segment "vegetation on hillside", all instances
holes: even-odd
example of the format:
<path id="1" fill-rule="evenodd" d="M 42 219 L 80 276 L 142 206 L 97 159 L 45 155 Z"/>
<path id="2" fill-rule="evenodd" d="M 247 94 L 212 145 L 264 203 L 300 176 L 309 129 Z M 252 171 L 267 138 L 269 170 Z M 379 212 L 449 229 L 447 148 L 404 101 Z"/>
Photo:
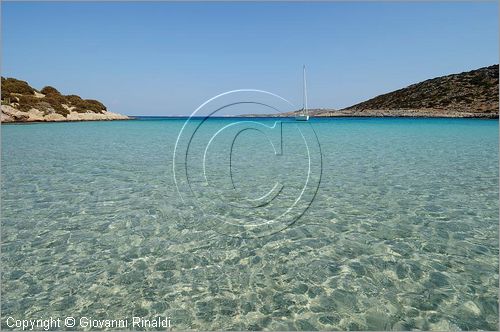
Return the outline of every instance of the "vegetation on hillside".
<path id="1" fill-rule="evenodd" d="M 25 95 L 33 95 L 35 90 L 31 87 L 29 85 L 27 82 L 11 78 L 7 79 L 3 77 L 1 79 L 1 96 L 2 100 L 9 97 L 13 93 Z"/>
<path id="2" fill-rule="evenodd" d="M 361 103 L 346 108 L 346 110 L 381 110 L 414 109 L 423 109 L 450 110 L 472 112 L 480 112 L 485 113 L 494 112 L 498 113 L 499 103 L 499 65 L 493 65 L 475 70 L 431 79 L 385 94 L 376 97 Z"/>
<path id="3" fill-rule="evenodd" d="M 72 111 L 82 113 L 90 112 L 97 113 L 105 113 L 106 107 L 100 101 L 89 99 L 83 99 L 76 95 L 62 95 L 58 90 L 51 86 L 47 86 L 38 91 L 30 86 L 27 82 L 11 78 L 7 78 L 1 77 L 1 92 L 2 104 L 7 104 L 21 111 L 26 112 L 33 108 L 40 110 L 45 114 L 56 113 L 66 116 Z"/>

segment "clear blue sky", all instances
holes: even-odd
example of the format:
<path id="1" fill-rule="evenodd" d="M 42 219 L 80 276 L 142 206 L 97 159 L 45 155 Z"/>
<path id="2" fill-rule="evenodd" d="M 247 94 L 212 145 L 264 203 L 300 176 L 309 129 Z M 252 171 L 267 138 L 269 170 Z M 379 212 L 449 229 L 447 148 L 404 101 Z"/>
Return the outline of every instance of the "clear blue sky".
<path id="1" fill-rule="evenodd" d="M 338 2 L 304 3 L 187 3 L 165 2 L 127 3 L 106 2 L 26 3 L 2 2 L 2 76 L 21 78 L 39 89 L 46 85 L 53 85 L 65 94 L 74 94 L 103 101 L 111 111 L 132 115 L 152 115 L 189 114 L 206 99 L 225 91 L 240 88 L 253 88 L 272 91 L 301 106 L 301 64 L 308 65 L 309 106 L 341 108 L 416 82 L 441 75 L 468 70 L 499 63 L 498 2 L 465 3 L 461 2 L 421 3 L 364 2 L 346 3 Z"/>

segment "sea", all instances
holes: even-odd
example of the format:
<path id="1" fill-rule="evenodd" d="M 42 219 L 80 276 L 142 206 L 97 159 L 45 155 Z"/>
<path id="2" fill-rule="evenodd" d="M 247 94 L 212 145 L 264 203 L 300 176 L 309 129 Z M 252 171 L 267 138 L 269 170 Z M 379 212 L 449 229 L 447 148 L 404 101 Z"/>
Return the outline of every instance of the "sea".
<path id="1" fill-rule="evenodd" d="M 499 262 L 499 120 L 399 118 L 346 118 L 314 119 L 300 123 L 288 118 L 139 118 L 127 121 L 40 123 L 1 126 L 1 328 L 13 329 L 24 320 L 61 319 L 59 329 L 82 330 L 111 327 L 104 320 L 126 321 L 131 328 L 133 321 L 169 321 L 169 329 L 236 330 L 498 330 Z M 148 324 L 133 327 L 137 330 L 166 329 Z"/>

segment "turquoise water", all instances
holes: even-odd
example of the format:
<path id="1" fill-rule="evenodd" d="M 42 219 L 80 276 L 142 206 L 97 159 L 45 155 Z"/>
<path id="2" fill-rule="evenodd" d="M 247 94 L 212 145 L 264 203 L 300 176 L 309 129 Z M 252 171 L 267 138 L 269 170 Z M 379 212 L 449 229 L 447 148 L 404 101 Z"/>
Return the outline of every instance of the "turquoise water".
<path id="1" fill-rule="evenodd" d="M 174 181 L 173 155 L 176 138 L 185 120 L 155 120 L 114 122 L 2 125 L 1 288 L 2 328 L 7 328 L 5 318 L 91 317 L 101 319 L 168 316 L 174 329 L 366 330 L 409 329 L 439 330 L 460 329 L 498 330 L 498 292 L 499 206 L 498 121 L 455 119 L 330 119 L 311 121 L 321 147 L 322 171 L 317 193 L 307 192 L 301 209 L 309 207 L 300 218 L 286 219 L 247 237 L 237 237 L 238 230 L 251 228 L 250 221 L 263 223 L 291 203 L 300 192 L 308 162 L 300 137 L 293 126 L 284 128 L 283 157 L 275 158 L 273 148 L 260 132 L 247 130 L 233 144 L 232 175 L 240 196 L 253 200 L 272 189 L 276 181 L 283 184 L 283 200 L 262 208 L 230 209 L 214 197 L 228 192 L 227 162 L 223 138 L 209 153 L 206 172 L 209 185 L 199 176 L 204 171 L 197 160 L 210 131 L 234 120 L 209 120 L 192 147 L 192 183 L 199 195 L 182 200 Z M 312 171 L 312 183 L 319 181 L 317 168 Z M 319 149 L 311 145 L 313 158 L 317 161 Z M 258 119 L 270 126 L 275 121 Z"/>

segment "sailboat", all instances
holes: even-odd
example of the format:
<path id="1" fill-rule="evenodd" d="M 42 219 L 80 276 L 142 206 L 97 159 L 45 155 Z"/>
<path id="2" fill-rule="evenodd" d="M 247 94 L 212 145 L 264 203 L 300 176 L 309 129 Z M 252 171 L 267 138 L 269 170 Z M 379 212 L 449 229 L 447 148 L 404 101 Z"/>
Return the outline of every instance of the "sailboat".
<path id="1" fill-rule="evenodd" d="M 308 121 L 309 117 L 307 107 L 307 96 L 306 77 L 306 69 L 304 64 L 303 69 L 303 107 L 299 114 L 295 116 L 295 120 L 298 121 Z"/>

